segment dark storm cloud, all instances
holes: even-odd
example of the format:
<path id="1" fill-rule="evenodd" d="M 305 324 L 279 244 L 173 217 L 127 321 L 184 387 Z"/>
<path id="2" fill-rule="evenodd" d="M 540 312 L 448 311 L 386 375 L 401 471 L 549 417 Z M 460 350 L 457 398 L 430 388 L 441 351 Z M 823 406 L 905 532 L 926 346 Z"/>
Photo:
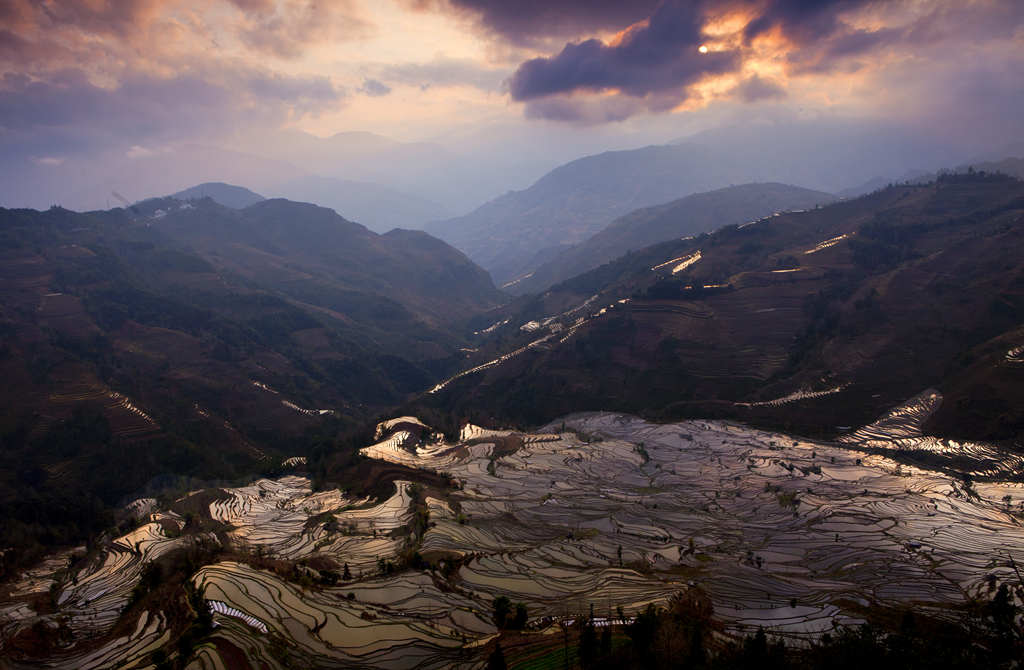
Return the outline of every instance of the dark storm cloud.
<path id="1" fill-rule="evenodd" d="M 626 34 L 618 44 L 609 45 L 595 39 L 567 44 L 560 53 L 552 57 L 531 59 L 520 65 L 510 81 L 510 91 L 514 100 L 527 101 L 546 96 L 579 90 L 596 91 L 615 89 L 635 98 L 671 90 L 680 91 L 679 100 L 685 99 L 685 88 L 707 74 L 718 74 L 735 70 L 740 64 L 739 52 L 723 51 L 702 54 L 697 50 L 702 42 L 703 16 L 694 2 L 666 2 L 656 10 L 646 26 L 636 27 Z"/>
<path id="2" fill-rule="evenodd" d="M 776 28 L 795 43 L 807 43 L 830 35 L 841 29 L 843 25 L 839 17 L 840 13 L 857 9 L 872 2 L 872 0 L 773 0 L 760 5 L 758 16 L 749 22 L 744 30 L 744 37 L 749 41 Z"/>
<path id="3" fill-rule="evenodd" d="M 618 30 L 649 17 L 661 0 L 520 0 L 514 3 L 503 0 L 412 0 L 412 5 L 420 7 L 434 7 L 441 6 L 476 18 L 484 28 L 515 44 L 529 44 L 538 38 L 553 37 L 569 37 L 593 32 L 599 30 Z"/>
<path id="4" fill-rule="evenodd" d="M 955 49 L 947 55 L 935 50 L 945 43 L 988 46 L 989 39 L 1011 39 L 1024 23 L 1024 3 L 1017 0 L 982 0 L 974 3 L 944 2 L 924 4 L 874 0 L 727 0 L 721 3 L 701 0 L 666 0 L 652 13 L 646 25 L 633 25 L 620 40 L 610 44 L 597 39 L 570 42 L 554 55 L 523 61 L 508 82 L 514 100 L 527 102 L 526 115 L 561 120 L 584 120 L 599 118 L 590 105 L 565 101 L 581 93 L 605 93 L 602 104 L 615 106 L 607 116 L 614 119 L 644 110 L 670 109 L 692 97 L 692 85 L 705 77 L 744 72 L 744 62 L 766 48 L 773 51 L 777 61 L 786 65 L 786 76 L 844 74 L 884 63 L 885 54 L 895 51 L 918 55 L 926 50 L 940 57 L 930 68 L 955 73 Z M 747 18 L 733 51 L 716 48 L 707 54 L 698 54 L 697 47 L 708 37 L 703 33 L 710 20 L 734 11 Z M 785 80 L 768 81 L 753 75 L 731 89 L 731 95 L 744 102 L 783 97 Z M 905 9 L 912 20 L 896 25 L 878 25 L 878 17 L 893 9 Z M 877 18 L 869 27 L 850 24 L 858 12 L 869 12 Z M 622 97 L 646 100 L 646 104 L 621 104 Z M 587 110 L 577 118 L 572 113 L 576 110 Z"/>

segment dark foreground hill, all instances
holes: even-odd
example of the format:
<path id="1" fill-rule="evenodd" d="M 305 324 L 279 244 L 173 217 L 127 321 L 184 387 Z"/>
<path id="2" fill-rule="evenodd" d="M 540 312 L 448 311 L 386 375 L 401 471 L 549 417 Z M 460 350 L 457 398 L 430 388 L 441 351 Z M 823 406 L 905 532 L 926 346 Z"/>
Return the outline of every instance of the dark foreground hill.
<path id="1" fill-rule="evenodd" d="M 486 273 L 453 248 L 421 232 L 398 230 L 379 236 L 320 207 L 280 200 L 266 200 L 239 211 L 206 199 L 187 202 L 173 199 L 151 200 L 128 209 L 81 214 L 65 210 L 0 210 L 0 331 L 0 374 L 4 378 L 0 432 L 0 548 L 72 541 L 106 523 L 105 511 L 125 496 L 187 477 L 210 480 L 246 475 L 273 467 L 284 457 L 303 454 L 318 433 L 330 436 L 424 388 L 454 368 L 465 342 L 451 325 L 502 300 Z"/>
<path id="2" fill-rule="evenodd" d="M 947 175 L 930 184 L 892 187 L 858 199 L 804 212 L 785 214 L 688 240 L 666 242 L 630 254 L 480 320 L 481 364 L 501 354 L 518 351 L 496 364 L 458 378 L 423 399 L 423 404 L 465 417 L 532 424 L 578 410 L 624 410 L 657 418 L 727 417 L 809 433 L 828 434 L 866 423 L 885 409 L 931 386 L 947 396 L 930 426 L 946 435 L 1012 441 L 1024 435 L 1024 226 L 1024 183 L 1003 175 Z"/>
<path id="3" fill-rule="evenodd" d="M 836 197 L 823 192 L 778 183 L 756 183 L 730 187 L 692 195 L 658 206 L 637 210 L 618 219 L 586 240 L 562 252 L 507 289 L 518 294 L 535 292 L 604 264 L 628 252 L 673 239 L 708 232 L 724 226 L 740 224 L 783 211 L 805 209 L 832 202 Z"/>

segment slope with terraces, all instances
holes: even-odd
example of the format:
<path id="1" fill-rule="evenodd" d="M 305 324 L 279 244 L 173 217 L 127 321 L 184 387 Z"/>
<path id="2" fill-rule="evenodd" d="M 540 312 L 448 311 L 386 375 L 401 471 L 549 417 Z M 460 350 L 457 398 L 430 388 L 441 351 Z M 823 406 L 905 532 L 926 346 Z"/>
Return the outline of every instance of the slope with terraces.
<path id="1" fill-rule="evenodd" d="M 949 396 L 930 420 L 946 434 L 1011 442 L 1024 433 L 1022 367 L 1014 362 L 1024 315 L 1024 183 L 1003 175 L 958 174 L 927 184 L 891 187 L 864 197 L 802 212 L 785 213 L 688 239 L 662 243 L 627 255 L 477 320 L 496 327 L 478 333 L 479 361 L 495 360 L 425 396 L 418 405 L 477 419 L 539 424 L 567 412 L 581 409 L 635 411 L 651 418 L 726 417 L 812 434 L 835 434 L 926 388 L 937 387 Z M 535 344 L 514 357 L 500 357 L 529 343 Z M 568 310 L 586 303 L 586 308 L 567 317 Z"/>

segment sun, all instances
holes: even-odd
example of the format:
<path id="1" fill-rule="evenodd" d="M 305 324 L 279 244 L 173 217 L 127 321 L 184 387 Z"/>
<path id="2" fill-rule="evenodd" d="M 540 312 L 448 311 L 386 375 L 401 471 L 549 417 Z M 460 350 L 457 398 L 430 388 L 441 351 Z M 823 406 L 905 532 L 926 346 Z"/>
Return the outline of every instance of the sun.
<path id="1" fill-rule="evenodd" d="M 702 44 L 698 47 L 698 51 L 702 54 L 707 54 L 709 50 L 707 46 Z"/>

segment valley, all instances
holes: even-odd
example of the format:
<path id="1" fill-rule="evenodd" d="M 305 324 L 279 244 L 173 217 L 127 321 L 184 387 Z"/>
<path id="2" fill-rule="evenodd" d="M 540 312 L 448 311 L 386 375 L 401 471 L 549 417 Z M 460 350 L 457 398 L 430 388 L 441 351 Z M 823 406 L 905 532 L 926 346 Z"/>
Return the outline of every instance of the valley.
<path id="1" fill-rule="evenodd" d="M 1024 86 L 1024 4 L 1019 0 L 752 1 L 264 0 L 8 0 L 0 14 L 0 670 L 1024 670 Z"/>

